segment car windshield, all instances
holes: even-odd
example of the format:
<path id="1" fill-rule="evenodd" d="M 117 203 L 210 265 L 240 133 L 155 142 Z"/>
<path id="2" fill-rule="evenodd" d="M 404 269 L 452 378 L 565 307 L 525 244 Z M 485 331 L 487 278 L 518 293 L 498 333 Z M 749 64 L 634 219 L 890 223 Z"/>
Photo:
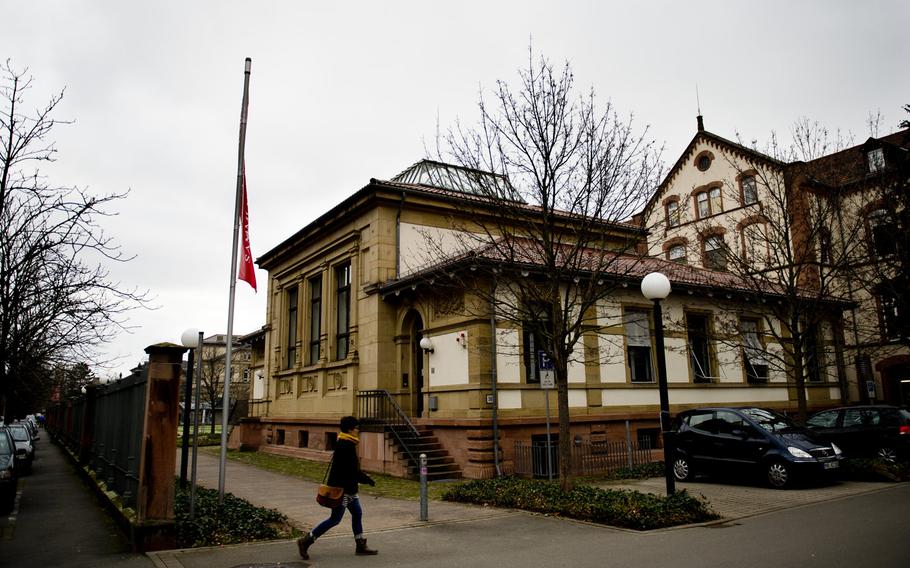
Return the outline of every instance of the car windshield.
<path id="1" fill-rule="evenodd" d="M 775 432 L 779 433 L 802 429 L 786 417 L 775 412 L 763 409 L 753 408 L 739 409 L 755 422 L 761 428 L 769 432 Z"/>
<path id="2" fill-rule="evenodd" d="M 30 436 L 27 430 L 22 426 L 14 426 L 9 429 L 12 436 L 15 441 L 30 441 Z"/>

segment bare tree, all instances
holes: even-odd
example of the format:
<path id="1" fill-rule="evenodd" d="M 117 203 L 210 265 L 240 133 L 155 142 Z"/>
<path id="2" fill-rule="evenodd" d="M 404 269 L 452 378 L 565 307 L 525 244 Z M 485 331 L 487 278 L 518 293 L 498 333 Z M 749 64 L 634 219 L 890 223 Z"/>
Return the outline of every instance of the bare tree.
<path id="1" fill-rule="evenodd" d="M 559 431 L 559 474 L 562 487 L 573 487 L 568 389 L 568 367 L 592 356 L 582 337 L 605 326 L 603 306 L 635 265 L 644 230 L 628 222 L 646 200 L 660 176 L 660 150 L 633 127 L 632 117 L 621 118 L 609 101 L 599 108 L 593 91 L 578 96 L 569 63 L 559 68 L 530 51 L 527 66 L 520 71 L 517 88 L 499 80 L 490 103 L 481 94 L 479 125 L 470 128 L 459 123 L 439 139 L 437 153 L 441 161 L 458 164 L 457 172 L 446 170 L 463 192 L 476 196 L 459 205 L 459 212 L 450 222 L 458 243 L 427 234 L 428 262 L 442 270 L 431 271 L 438 282 L 454 280 L 454 289 L 469 291 L 464 311 L 523 329 L 525 363 L 530 372 L 536 372 L 542 356 L 552 361 L 558 399 Z M 446 269 L 445 259 L 474 259 L 463 273 Z M 499 345 L 497 349 L 517 349 L 516 345 Z"/>
<path id="2" fill-rule="evenodd" d="M 62 90 L 41 107 L 29 115 L 24 98 L 32 85 L 32 78 L 25 72 L 17 72 L 8 62 L 0 68 L 0 98 L 3 104 L 0 114 L 0 294 L 0 413 L 8 403 L 25 402 L 24 393 L 40 382 L 37 377 L 50 375 L 54 366 L 93 360 L 98 346 L 108 341 L 124 328 L 123 316 L 127 311 L 144 303 L 144 293 L 124 289 L 111 278 L 103 263 L 128 261 L 112 238 L 106 234 L 99 223 L 100 219 L 110 214 L 107 209 L 126 194 L 92 195 L 84 189 L 51 185 L 41 172 L 40 165 L 53 161 L 56 151 L 51 136 L 55 127 L 64 123 L 52 117 L 63 96 Z"/>

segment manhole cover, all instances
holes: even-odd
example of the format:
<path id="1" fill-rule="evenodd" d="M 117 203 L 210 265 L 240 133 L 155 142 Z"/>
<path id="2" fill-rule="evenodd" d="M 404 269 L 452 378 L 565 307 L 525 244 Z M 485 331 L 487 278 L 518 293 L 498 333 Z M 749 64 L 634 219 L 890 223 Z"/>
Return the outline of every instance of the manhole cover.
<path id="1" fill-rule="evenodd" d="M 290 562 L 267 563 L 245 564 L 237 565 L 231 568 L 309 568 L 310 564 L 305 562 L 295 561 Z"/>

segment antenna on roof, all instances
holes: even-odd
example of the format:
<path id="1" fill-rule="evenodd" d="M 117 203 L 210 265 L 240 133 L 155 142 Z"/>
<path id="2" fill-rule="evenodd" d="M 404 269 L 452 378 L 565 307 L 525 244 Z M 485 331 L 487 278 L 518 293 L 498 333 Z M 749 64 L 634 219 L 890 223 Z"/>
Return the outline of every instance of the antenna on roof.
<path id="1" fill-rule="evenodd" d="M 700 132 L 704 131 L 704 127 L 703 118 L 700 107 L 700 99 L 698 87 L 696 83 L 696 88 L 697 110 L 698 113 L 697 118 L 697 130 Z"/>

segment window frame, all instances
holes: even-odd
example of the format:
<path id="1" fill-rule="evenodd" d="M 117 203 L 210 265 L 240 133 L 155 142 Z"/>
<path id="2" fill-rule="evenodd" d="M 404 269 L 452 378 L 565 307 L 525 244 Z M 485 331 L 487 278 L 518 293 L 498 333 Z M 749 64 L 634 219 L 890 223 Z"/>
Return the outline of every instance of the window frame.
<path id="1" fill-rule="evenodd" d="M 310 300 L 308 335 L 309 333 L 308 350 L 307 356 L 309 365 L 315 365 L 320 361 L 321 354 L 322 312 L 322 284 L 323 280 L 321 272 L 319 275 L 308 278 L 308 284 Z"/>
<path id="2" fill-rule="evenodd" d="M 749 173 L 742 176 L 740 180 L 742 200 L 743 206 L 751 205 L 758 202 L 758 189 L 757 178 L 755 174 Z M 751 200 L 748 199 L 751 192 Z"/>
<path id="3" fill-rule="evenodd" d="M 643 384 L 652 384 L 656 381 L 654 366 L 654 342 L 652 320 L 653 311 L 639 308 L 630 308 L 623 311 L 623 328 L 626 347 L 625 353 L 630 383 Z M 630 326 L 636 325 L 643 328 L 640 322 L 647 323 L 646 333 L 630 333 Z M 647 345 L 642 345 L 642 337 L 647 337 Z"/>
<path id="4" fill-rule="evenodd" d="M 740 333 L 742 340 L 742 355 L 743 369 L 748 383 L 766 383 L 769 378 L 769 366 L 767 358 L 767 347 L 762 339 L 761 319 L 752 317 L 742 317 L 740 321 Z M 747 324 L 754 325 L 754 330 L 746 330 Z M 750 357 L 750 351 L 755 354 Z M 752 335 L 752 341 L 748 340 Z"/>
<path id="5" fill-rule="evenodd" d="M 702 236 L 703 267 L 714 270 L 726 271 L 727 266 L 727 261 L 726 254 L 724 250 L 725 244 L 723 236 L 724 235 L 713 233 Z M 716 243 L 718 245 L 710 249 L 708 247 L 709 242 Z M 709 262 L 709 259 L 713 259 L 717 262 Z"/>
<path id="6" fill-rule="evenodd" d="M 886 258 L 897 253 L 897 238 L 900 228 L 895 215 L 884 206 L 878 206 L 870 209 L 865 215 L 867 230 L 867 241 L 872 256 L 876 258 Z"/>
<path id="7" fill-rule="evenodd" d="M 687 252 L 685 244 L 678 243 L 672 245 L 668 247 L 667 252 L 667 258 L 668 260 L 682 264 L 687 264 Z M 674 257 L 674 251 L 680 251 L 683 253 L 679 256 Z"/>
<path id="8" fill-rule="evenodd" d="M 286 290 L 285 297 L 286 307 L 285 318 L 286 316 L 285 345 L 286 350 L 284 364 L 284 369 L 292 369 L 296 367 L 298 333 L 299 317 L 299 285 L 295 285 Z"/>
<path id="9" fill-rule="evenodd" d="M 350 260 L 336 266 L 334 270 L 335 282 L 335 298 L 336 302 L 335 309 L 335 322 L 336 326 L 335 333 L 335 360 L 345 360 L 350 353 L 350 321 L 352 266 Z"/>
<path id="10" fill-rule="evenodd" d="M 665 219 L 667 227 L 671 228 L 680 226 L 680 209 L 678 199 L 673 199 L 675 200 L 668 201 L 665 206 Z"/>
<path id="11" fill-rule="evenodd" d="M 881 147 L 871 149 L 866 152 L 866 158 L 867 168 L 869 173 L 876 173 L 885 169 L 886 163 L 883 147 Z"/>
<path id="12" fill-rule="evenodd" d="M 686 329 L 686 342 L 689 359 L 689 367 L 693 383 L 714 383 L 716 367 L 713 355 L 713 346 L 711 342 L 711 320 L 712 314 L 701 312 L 688 312 L 684 313 Z M 694 330 L 692 322 L 697 318 L 704 322 L 703 330 Z M 697 335 L 693 338 L 693 331 L 698 331 Z M 695 339 L 700 340 L 697 346 Z M 703 362 L 700 357 L 704 358 Z"/>

